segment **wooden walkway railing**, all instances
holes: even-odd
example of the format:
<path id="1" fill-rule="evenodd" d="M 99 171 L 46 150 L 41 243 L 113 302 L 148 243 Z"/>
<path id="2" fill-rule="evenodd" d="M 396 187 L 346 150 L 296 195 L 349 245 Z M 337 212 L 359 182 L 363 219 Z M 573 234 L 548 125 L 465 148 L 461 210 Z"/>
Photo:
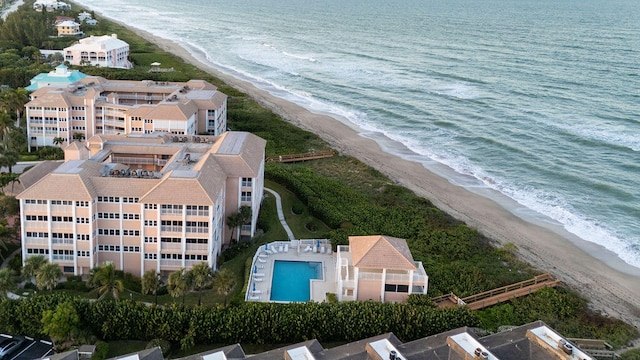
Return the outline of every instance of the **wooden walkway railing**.
<path id="1" fill-rule="evenodd" d="M 532 279 L 513 284 L 463 298 L 462 299 L 470 309 L 476 310 L 510 300 L 522 296 L 528 295 L 542 288 L 549 287 L 555 287 L 561 282 L 553 278 L 551 274 L 547 273 L 535 277 Z"/>
<path id="2" fill-rule="evenodd" d="M 516 298 L 530 294 L 544 287 L 556 287 L 561 282 L 553 278 L 549 272 L 535 277 L 532 279 L 505 286 L 463 298 L 459 298 L 453 294 L 448 294 L 430 299 L 440 307 L 463 305 L 468 307 L 473 310 L 477 310 Z"/>
<path id="3" fill-rule="evenodd" d="M 283 163 L 292 162 L 304 161 L 318 159 L 332 157 L 336 154 L 331 150 L 324 150 L 322 151 L 313 151 L 305 153 L 297 154 L 283 155 L 277 156 L 267 157 L 265 161 L 268 162 L 279 162 Z"/>

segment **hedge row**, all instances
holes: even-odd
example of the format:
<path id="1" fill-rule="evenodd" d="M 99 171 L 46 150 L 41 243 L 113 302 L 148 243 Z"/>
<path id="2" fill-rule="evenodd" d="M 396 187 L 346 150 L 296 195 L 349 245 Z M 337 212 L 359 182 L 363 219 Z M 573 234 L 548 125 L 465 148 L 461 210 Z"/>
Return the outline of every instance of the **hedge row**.
<path id="1" fill-rule="evenodd" d="M 476 315 L 465 308 L 434 309 L 426 306 L 364 302 L 276 304 L 268 303 L 245 303 L 239 306 L 195 307 L 186 307 L 176 304 L 166 307 L 149 306 L 128 300 L 91 302 L 85 299 L 54 293 L 21 300 L 3 299 L 0 303 L 0 332 L 28 335 L 38 337 L 42 336 L 41 316 L 44 311 L 55 308 L 58 303 L 68 301 L 75 306 L 84 329 L 106 340 L 149 340 L 158 338 L 185 345 L 223 343 L 293 343 L 311 339 L 323 341 L 352 341 L 389 332 L 406 341 L 438 333 L 459 327 L 477 325 L 479 321 Z"/>

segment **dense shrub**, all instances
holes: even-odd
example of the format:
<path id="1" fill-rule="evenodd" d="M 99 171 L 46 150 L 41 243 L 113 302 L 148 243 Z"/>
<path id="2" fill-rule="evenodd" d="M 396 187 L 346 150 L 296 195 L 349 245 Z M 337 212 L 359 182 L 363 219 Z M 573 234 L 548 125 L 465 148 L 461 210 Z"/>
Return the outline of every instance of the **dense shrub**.
<path id="1" fill-rule="evenodd" d="M 95 349 L 94 353 L 91 358 L 93 360 L 103 360 L 107 358 L 109 351 L 109 344 L 103 341 L 97 341 L 95 345 Z"/>
<path id="2" fill-rule="evenodd" d="M 297 202 L 294 202 L 291 209 L 293 214 L 300 215 L 304 212 L 304 207 L 302 203 L 295 201 Z"/>
<path id="3" fill-rule="evenodd" d="M 220 265 L 225 262 L 233 258 L 239 254 L 243 252 L 250 247 L 251 243 L 247 242 L 243 242 L 245 243 L 239 243 L 229 247 L 221 253 L 218 264 Z"/>
<path id="4" fill-rule="evenodd" d="M 61 148 L 52 146 L 43 146 L 45 147 L 41 147 L 38 151 L 38 155 L 41 160 L 60 160 L 64 159 L 64 152 Z"/>

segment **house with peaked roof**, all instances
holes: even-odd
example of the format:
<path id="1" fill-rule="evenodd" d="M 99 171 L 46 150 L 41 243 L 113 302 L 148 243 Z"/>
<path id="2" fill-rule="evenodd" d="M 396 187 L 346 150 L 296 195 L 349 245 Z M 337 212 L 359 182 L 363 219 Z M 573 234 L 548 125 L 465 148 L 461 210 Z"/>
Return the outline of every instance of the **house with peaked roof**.
<path id="1" fill-rule="evenodd" d="M 71 36 L 80 36 L 84 34 L 80 29 L 80 24 L 72 20 L 67 20 L 56 23 L 56 27 L 58 32 L 58 37 Z"/>
<path id="2" fill-rule="evenodd" d="M 246 132 L 226 132 L 219 136 L 174 136 L 163 133 L 142 135 L 95 135 L 84 144 L 77 141 L 65 146 L 65 162 L 42 162 L 21 176 L 15 190 L 24 189 L 15 196 L 20 202 L 22 251 L 23 261 L 31 256 L 44 255 L 50 262 L 59 264 L 65 274 L 88 275 L 90 270 L 105 263 L 113 263 L 117 269 L 141 276 L 149 269 L 165 274 L 203 262 L 216 269 L 218 255 L 231 238 L 252 237 L 255 233 L 263 192 L 265 140 Z M 227 226 L 227 217 L 238 212 L 241 206 L 250 206 L 252 217 L 245 225 L 234 229 Z"/>
<path id="3" fill-rule="evenodd" d="M 382 235 L 373 236 L 350 236 L 348 246 L 338 246 L 337 251 L 336 271 L 337 291 L 339 301 L 356 300 L 371 300 L 385 302 L 405 302 L 411 293 L 426 294 L 428 287 L 428 277 L 421 262 L 414 261 L 406 240 Z"/>

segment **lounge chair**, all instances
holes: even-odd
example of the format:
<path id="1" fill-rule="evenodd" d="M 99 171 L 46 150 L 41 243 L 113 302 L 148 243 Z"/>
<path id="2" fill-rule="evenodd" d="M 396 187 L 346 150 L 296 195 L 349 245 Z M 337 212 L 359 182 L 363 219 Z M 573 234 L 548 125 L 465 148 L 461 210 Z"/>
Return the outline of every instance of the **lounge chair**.
<path id="1" fill-rule="evenodd" d="M 288 244 L 285 244 L 284 247 L 284 252 L 288 252 L 289 246 L 288 248 Z"/>
<path id="2" fill-rule="evenodd" d="M 255 277 L 264 277 L 264 273 L 253 273 L 252 276 Z"/>
<path id="3" fill-rule="evenodd" d="M 312 250 L 312 247 L 311 246 L 307 246 L 303 251 L 304 252 L 308 252 Z"/>
<path id="4" fill-rule="evenodd" d="M 255 266 L 259 269 L 264 269 L 265 268 L 264 265 L 257 265 Z"/>
<path id="5" fill-rule="evenodd" d="M 265 258 L 259 257 L 257 258 L 258 262 L 262 263 L 266 263 L 268 261 L 264 259 Z"/>
<path id="6" fill-rule="evenodd" d="M 262 292 L 261 290 L 257 289 L 256 290 L 252 290 L 252 294 L 261 294 Z"/>
<path id="7" fill-rule="evenodd" d="M 327 254 L 331 254 L 332 253 L 332 249 L 333 248 L 329 247 L 327 249 Z"/>
<path id="8" fill-rule="evenodd" d="M 278 252 L 275 246 L 273 246 L 269 249 L 275 254 L 276 253 L 278 253 Z"/>
<path id="9" fill-rule="evenodd" d="M 269 254 L 269 255 L 274 253 L 272 249 L 268 249 L 264 251 L 268 254 Z"/>
<path id="10" fill-rule="evenodd" d="M 261 253 L 257 256 L 260 258 L 267 258 L 268 256 L 267 254 Z"/>
<path id="11" fill-rule="evenodd" d="M 259 296 L 249 296 L 249 300 L 259 300 L 262 298 Z"/>
<path id="12" fill-rule="evenodd" d="M 318 247 L 314 246 L 313 249 L 313 253 L 317 253 L 318 251 Z"/>
<path id="13" fill-rule="evenodd" d="M 323 254 L 325 253 L 325 248 L 323 245 L 320 249 L 320 253 Z"/>
<path id="14" fill-rule="evenodd" d="M 257 282 L 261 282 L 265 279 L 259 277 L 255 277 L 254 276 L 253 281 Z"/>
<path id="15" fill-rule="evenodd" d="M 278 249 L 279 252 L 283 252 L 284 250 L 283 246 L 281 244 Z"/>

